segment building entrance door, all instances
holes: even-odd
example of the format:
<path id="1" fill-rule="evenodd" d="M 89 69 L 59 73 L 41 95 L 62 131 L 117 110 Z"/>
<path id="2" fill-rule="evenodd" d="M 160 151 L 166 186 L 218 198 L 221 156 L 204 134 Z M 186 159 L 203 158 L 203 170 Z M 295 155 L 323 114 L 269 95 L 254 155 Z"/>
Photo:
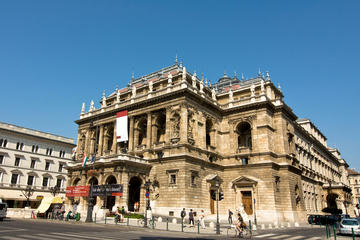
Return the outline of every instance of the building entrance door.
<path id="1" fill-rule="evenodd" d="M 215 209 L 214 204 L 215 206 L 214 202 L 216 202 L 212 199 L 212 195 L 213 197 L 216 193 L 215 194 L 215 190 L 210 190 L 210 208 L 211 214 L 215 214 Z"/>
<path id="2" fill-rule="evenodd" d="M 132 177 L 129 182 L 129 186 L 128 189 L 129 193 L 128 200 L 128 210 L 130 211 L 134 211 L 134 206 L 137 201 L 140 204 L 140 193 L 141 183 L 141 179 L 137 177 Z M 139 204 L 139 208 L 140 206 Z"/>
<path id="3" fill-rule="evenodd" d="M 252 195 L 251 191 L 241 191 L 242 199 L 242 203 L 245 211 L 247 215 L 252 215 L 253 213 Z"/>

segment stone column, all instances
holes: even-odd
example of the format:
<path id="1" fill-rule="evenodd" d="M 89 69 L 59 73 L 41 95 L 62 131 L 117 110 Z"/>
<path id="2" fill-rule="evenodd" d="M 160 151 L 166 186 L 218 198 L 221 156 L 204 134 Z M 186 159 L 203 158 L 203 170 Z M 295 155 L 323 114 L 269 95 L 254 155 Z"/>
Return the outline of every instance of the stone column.
<path id="1" fill-rule="evenodd" d="M 188 141 L 188 111 L 187 107 L 183 105 L 182 107 L 181 105 L 181 109 L 180 130 L 180 142 L 183 143 L 187 143 Z"/>
<path id="2" fill-rule="evenodd" d="M 113 141 L 111 151 L 112 154 L 116 154 L 117 152 L 117 148 L 116 150 L 117 146 L 117 142 L 116 127 L 116 121 L 114 122 L 113 133 Z"/>
<path id="3" fill-rule="evenodd" d="M 168 107 L 166 109 L 166 124 L 165 128 L 166 126 L 165 135 L 165 143 L 166 145 L 170 144 L 170 137 L 171 131 L 170 129 L 171 123 L 170 124 L 171 120 L 170 121 L 171 114 L 171 109 L 172 108 Z"/>
<path id="4" fill-rule="evenodd" d="M 102 156 L 103 148 L 103 142 L 104 126 L 102 125 L 100 125 L 100 132 L 99 136 L 100 134 L 99 138 L 98 151 L 97 156 Z"/>
<path id="5" fill-rule="evenodd" d="M 129 180 L 129 176 L 127 172 L 121 172 L 121 184 L 123 184 L 123 195 L 120 199 L 120 206 L 125 206 L 126 209 L 128 209 L 128 196 Z"/>
<path id="6" fill-rule="evenodd" d="M 129 137 L 129 141 L 128 139 L 129 144 L 128 147 L 129 149 L 127 150 L 132 151 L 134 150 L 134 117 L 128 117 L 130 118 L 130 122 Z"/>
<path id="7" fill-rule="evenodd" d="M 152 130 L 152 114 L 153 113 L 149 112 L 147 114 L 147 127 L 146 132 L 147 130 L 146 137 L 146 148 L 149 149 L 151 148 L 152 139 L 151 132 L 152 134 L 151 128 Z"/>
<path id="8" fill-rule="evenodd" d="M 90 148 L 89 150 L 90 140 L 90 131 L 89 128 L 86 132 L 85 144 L 84 153 L 86 156 L 89 156 L 89 152 Z"/>

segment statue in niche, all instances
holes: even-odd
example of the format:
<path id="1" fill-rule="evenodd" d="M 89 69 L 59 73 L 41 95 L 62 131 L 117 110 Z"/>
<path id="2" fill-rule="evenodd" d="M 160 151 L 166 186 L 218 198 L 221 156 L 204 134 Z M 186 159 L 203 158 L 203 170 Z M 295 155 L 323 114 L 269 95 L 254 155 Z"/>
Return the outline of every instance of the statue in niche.
<path id="1" fill-rule="evenodd" d="M 194 121 L 196 120 L 192 119 L 192 115 L 194 114 L 189 114 L 188 117 L 188 138 L 194 139 L 193 138 L 193 129 Z"/>
<path id="2" fill-rule="evenodd" d="M 252 98 L 254 95 L 255 97 L 255 86 L 253 83 L 250 88 Z"/>
<path id="3" fill-rule="evenodd" d="M 174 115 L 172 119 L 172 136 L 173 138 L 177 138 L 179 137 L 180 127 L 180 117 L 177 113 L 175 114 Z"/>

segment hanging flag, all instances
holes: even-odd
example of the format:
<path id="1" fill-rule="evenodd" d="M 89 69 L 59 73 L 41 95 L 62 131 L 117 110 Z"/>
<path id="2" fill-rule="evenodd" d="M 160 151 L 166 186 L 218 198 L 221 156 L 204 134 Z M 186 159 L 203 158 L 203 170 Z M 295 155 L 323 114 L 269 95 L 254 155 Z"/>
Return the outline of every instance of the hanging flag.
<path id="1" fill-rule="evenodd" d="M 93 155 L 90 161 L 92 163 L 96 162 L 95 161 L 95 155 Z"/>
<path id="2" fill-rule="evenodd" d="M 128 111 L 126 110 L 124 111 L 118 112 L 116 117 L 116 128 L 117 142 L 123 142 L 128 141 Z"/>
<path id="3" fill-rule="evenodd" d="M 87 162 L 88 158 L 89 157 L 85 156 L 85 154 L 84 154 L 82 162 L 82 167 L 85 167 Z"/>

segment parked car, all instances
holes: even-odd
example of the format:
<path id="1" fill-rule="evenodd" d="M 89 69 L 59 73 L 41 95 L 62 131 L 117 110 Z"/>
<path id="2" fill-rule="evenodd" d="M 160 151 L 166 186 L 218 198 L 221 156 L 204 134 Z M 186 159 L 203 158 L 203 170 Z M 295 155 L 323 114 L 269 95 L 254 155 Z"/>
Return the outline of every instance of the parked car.
<path id="1" fill-rule="evenodd" d="M 358 220 L 354 218 L 343 218 L 340 223 L 339 228 L 340 235 L 341 234 L 352 234 L 352 232 L 353 230 L 355 235 L 360 235 L 360 224 Z"/>
<path id="2" fill-rule="evenodd" d="M 321 222 L 321 217 L 324 217 L 321 215 L 309 215 L 308 218 L 308 223 L 311 224 L 318 224 L 318 226 Z"/>
<path id="3" fill-rule="evenodd" d="M 4 218 L 6 218 L 7 210 L 7 204 L 5 203 L 0 203 L 0 221 L 3 221 Z"/>

